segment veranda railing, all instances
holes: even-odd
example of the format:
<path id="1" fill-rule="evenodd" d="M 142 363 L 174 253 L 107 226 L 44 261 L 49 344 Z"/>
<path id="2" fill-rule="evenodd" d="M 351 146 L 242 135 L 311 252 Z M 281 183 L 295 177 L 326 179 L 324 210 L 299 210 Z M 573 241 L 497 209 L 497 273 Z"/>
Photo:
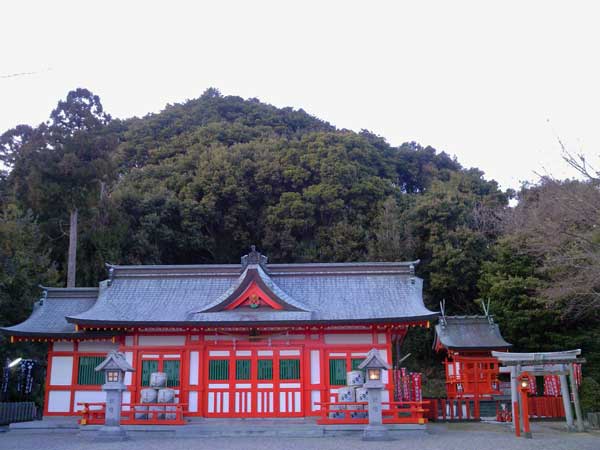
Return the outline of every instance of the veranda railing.
<path id="1" fill-rule="evenodd" d="M 321 416 L 317 423 L 321 425 L 350 424 L 368 424 L 368 402 L 320 402 L 315 404 L 320 406 Z M 382 402 L 382 420 L 384 424 L 425 424 L 427 420 L 424 415 L 427 410 L 423 407 L 428 405 L 428 401 L 420 402 Z"/>
<path id="2" fill-rule="evenodd" d="M 179 403 L 123 403 L 121 411 L 121 424 L 126 425 L 142 425 L 146 424 L 169 425 L 181 425 L 185 424 L 184 414 L 187 404 Z M 82 417 L 79 422 L 82 425 L 102 425 L 105 421 L 106 404 L 103 402 L 83 402 L 77 404 L 83 408 L 77 413 Z"/>

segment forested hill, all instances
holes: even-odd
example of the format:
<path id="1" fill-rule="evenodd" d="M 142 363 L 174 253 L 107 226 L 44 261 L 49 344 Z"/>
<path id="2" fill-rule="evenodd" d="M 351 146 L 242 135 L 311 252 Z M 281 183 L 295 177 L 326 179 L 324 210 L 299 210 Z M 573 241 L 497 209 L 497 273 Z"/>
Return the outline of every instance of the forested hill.
<path id="1" fill-rule="evenodd" d="M 394 148 L 376 134 L 338 129 L 301 110 L 274 107 L 255 100 L 223 95 L 211 88 L 197 99 L 165 107 L 164 111 L 141 118 L 115 120 L 103 108 L 100 99 L 85 89 L 77 89 L 60 101 L 47 122 L 38 126 L 21 125 L 0 135 L 0 156 L 7 169 L 0 180 L 1 222 L 0 324 L 14 323 L 26 317 L 31 303 L 39 294 L 37 284 L 63 285 L 65 280 L 69 216 L 76 208 L 79 214 L 77 285 L 94 285 L 106 276 L 103 263 L 138 264 L 234 263 L 253 243 L 274 262 L 314 261 L 421 260 L 416 270 L 424 279 L 427 304 L 434 309 L 445 298 L 449 313 L 478 313 L 478 299 L 489 298 L 507 337 L 519 349 L 543 350 L 565 345 L 590 347 L 589 333 L 598 328 L 598 314 L 581 306 L 590 304 L 590 295 L 566 296 L 551 258 L 568 242 L 555 242 L 555 248 L 530 247 L 531 235 L 548 244 L 561 233 L 535 221 L 543 200 L 558 206 L 566 191 L 583 190 L 594 197 L 592 184 L 547 181 L 521 191 L 519 208 L 507 208 L 508 195 L 476 169 L 466 169 L 445 153 L 411 142 Z M 555 214 L 556 223 L 569 217 L 564 212 Z M 562 266 L 563 274 L 572 275 L 570 267 Z M 591 225 L 581 222 L 583 235 Z"/>

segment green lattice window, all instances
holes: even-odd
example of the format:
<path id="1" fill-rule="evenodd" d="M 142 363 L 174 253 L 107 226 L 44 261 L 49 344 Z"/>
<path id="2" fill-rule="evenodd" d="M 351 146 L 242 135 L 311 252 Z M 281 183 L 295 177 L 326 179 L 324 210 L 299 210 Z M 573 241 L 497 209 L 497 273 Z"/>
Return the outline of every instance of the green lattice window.
<path id="1" fill-rule="evenodd" d="M 229 380 L 229 360 L 209 360 L 209 380 L 213 381 L 218 380 Z"/>
<path id="2" fill-rule="evenodd" d="M 250 374 L 251 360 L 247 359 L 236 360 L 236 380 L 250 380 Z"/>
<path id="3" fill-rule="evenodd" d="M 167 377 L 167 387 L 175 387 L 180 385 L 180 360 L 163 360 L 163 372 L 165 372 Z"/>
<path id="4" fill-rule="evenodd" d="M 267 359 L 259 359 L 258 361 L 257 374 L 257 378 L 260 380 L 273 380 L 273 360 Z"/>
<path id="5" fill-rule="evenodd" d="M 102 356 L 79 356 L 78 376 L 77 383 L 80 385 L 100 385 L 104 383 L 104 372 L 96 372 L 95 368 L 106 358 Z"/>
<path id="6" fill-rule="evenodd" d="M 142 360 L 141 382 L 141 386 L 150 386 L 150 379 L 151 373 L 158 371 L 158 360 Z"/>
<path id="7" fill-rule="evenodd" d="M 293 380 L 300 379 L 300 359 L 281 359 L 279 363 L 279 376 L 281 380 Z"/>
<path id="8" fill-rule="evenodd" d="M 342 386 L 346 384 L 346 359 L 329 359 L 329 384 L 332 386 Z"/>
<path id="9" fill-rule="evenodd" d="M 364 360 L 365 359 L 351 359 L 351 370 L 359 370 L 358 367 Z"/>

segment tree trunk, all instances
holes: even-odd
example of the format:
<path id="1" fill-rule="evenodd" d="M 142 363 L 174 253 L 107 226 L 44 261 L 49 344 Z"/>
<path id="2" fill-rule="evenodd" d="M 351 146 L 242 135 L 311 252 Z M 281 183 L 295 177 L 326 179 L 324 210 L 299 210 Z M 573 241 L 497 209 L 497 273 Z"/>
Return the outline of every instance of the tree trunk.
<path id="1" fill-rule="evenodd" d="M 77 242 L 77 231 L 78 215 L 78 211 L 76 208 L 71 211 L 70 217 L 69 240 L 68 258 L 67 287 L 75 287 L 76 281 L 76 264 Z"/>

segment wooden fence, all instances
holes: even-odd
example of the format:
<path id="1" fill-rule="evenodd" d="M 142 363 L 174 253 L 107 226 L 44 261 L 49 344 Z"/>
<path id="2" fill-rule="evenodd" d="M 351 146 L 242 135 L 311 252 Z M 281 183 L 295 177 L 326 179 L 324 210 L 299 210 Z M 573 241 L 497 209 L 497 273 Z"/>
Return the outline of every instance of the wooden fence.
<path id="1" fill-rule="evenodd" d="M 539 397 L 528 397 L 529 414 L 531 418 L 561 418 L 565 417 L 563 401 L 562 397 L 541 396 Z"/>
<path id="2" fill-rule="evenodd" d="M 443 399 L 428 399 L 430 405 L 425 416 L 432 421 L 438 420 L 447 421 L 480 421 L 480 400 L 468 398 L 460 399 Z"/>
<path id="3" fill-rule="evenodd" d="M 322 402 L 316 403 L 320 406 L 321 418 L 316 422 L 320 425 L 351 424 L 368 424 L 368 402 Z M 384 424 L 425 424 L 427 420 L 424 415 L 426 410 L 424 409 L 429 402 L 382 402 L 382 420 Z"/>
<path id="4" fill-rule="evenodd" d="M 121 424 L 126 425 L 146 425 L 150 424 L 163 425 L 182 425 L 186 423 L 184 418 L 185 408 L 188 404 L 176 403 L 123 403 L 121 413 Z M 105 412 L 106 404 L 103 402 L 84 402 L 77 404 L 83 408 L 77 413 L 82 416 L 79 422 L 82 425 L 101 425 L 105 423 Z"/>
<path id="5" fill-rule="evenodd" d="M 37 417 L 37 408 L 34 402 L 7 402 L 5 403 L 0 403 L 0 425 L 5 425 L 11 423 L 35 420 Z"/>

